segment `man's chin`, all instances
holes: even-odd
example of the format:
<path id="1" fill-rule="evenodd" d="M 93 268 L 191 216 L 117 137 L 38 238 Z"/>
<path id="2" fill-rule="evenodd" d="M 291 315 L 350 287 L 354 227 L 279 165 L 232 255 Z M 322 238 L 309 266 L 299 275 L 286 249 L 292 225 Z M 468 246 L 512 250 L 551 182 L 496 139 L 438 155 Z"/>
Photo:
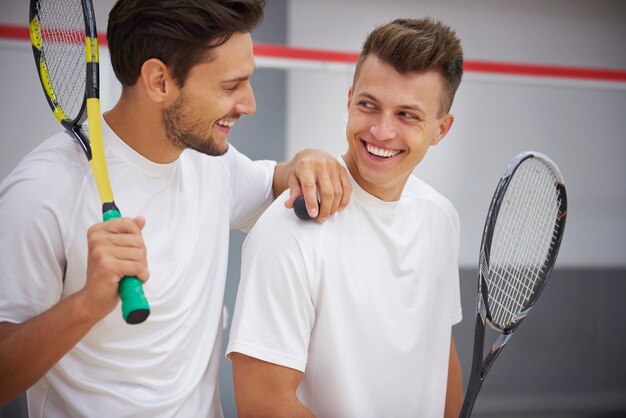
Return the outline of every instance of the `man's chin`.
<path id="1" fill-rule="evenodd" d="M 227 142 L 224 147 L 223 146 L 220 152 L 217 156 L 225 155 L 228 151 L 229 149 L 229 145 Z"/>
<path id="2" fill-rule="evenodd" d="M 197 147 L 195 146 L 189 146 L 188 148 L 192 149 L 203 154 L 210 156 L 221 156 L 227 153 L 229 148 L 229 144 L 227 143 L 223 146 L 218 147 L 214 143 L 210 146 Z"/>

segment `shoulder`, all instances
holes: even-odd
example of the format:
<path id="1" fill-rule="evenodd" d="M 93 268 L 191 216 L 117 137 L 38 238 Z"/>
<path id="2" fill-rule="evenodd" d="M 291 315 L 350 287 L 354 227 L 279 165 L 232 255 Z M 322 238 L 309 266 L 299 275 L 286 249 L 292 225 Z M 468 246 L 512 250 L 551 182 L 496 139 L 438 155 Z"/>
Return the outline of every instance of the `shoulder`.
<path id="1" fill-rule="evenodd" d="M 248 234 L 246 241 L 250 244 L 261 246 L 267 251 L 275 252 L 278 256 L 283 251 L 291 251 L 306 252 L 314 248 L 323 233 L 324 226 L 314 221 L 303 221 L 296 216 L 293 210 L 285 207 L 284 203 L 289 196 L 289 190 L 286 190 L 274 200 L 257 221 Z"/>
<path id="2" fill-rule="evenodd" d="M 3 189 L 10 185 L 18 185 L 22 188 L 28 188 L 34 191 L 38 190 L 42 192 L 53 193 L 60 193 L 68 188 L 77 187 L 83 180 L 85 176 L 89 171 L 89 164 L 81 148 L 73 138 L 67 132 L 60 132 L 46 140 L 26 155 L 3 181 Z"/>
<path id="3" fill-rule="evenodd" d="M 433 214 L 438 214 L 446 217 L 454 228 L 458 231 L 459 227 L 459 216 L 454 206 L 449 199 L 421 179 L 414 175 L 411 175 L 405 187 L 405 192 L 402 198 L 411 203 L 419 203 L 428 206 Z"/>
<path id="4" fill-rule="evenodd" d="M 68 133 L 62 132 L 49 138 L 29 153 L 11 172 L 0 184 L 0 198 L 2 202 L 2 211 L 8 210 L 15 216 L 46 216 L 52 213 L 70 213 L 76 201 L 76 196 L 84 186 L 86 177 L 90 172 L 89 164 L 82 150 L 75 140 Z"/>
<path id="5" fill-rule="evenodd" d="M 246 170 L 255 172 L 260 169 L 265 170 L 271 170 L 272 172 L 276 163 L 274 161 L 266 160 L 253 160 L 236 149 L 235 145 L 229 144 L 228 151 L 223 155 L 217 158 L 224 167 L 232 174 L 238 171 Z"/>
<path id="6" fill-rule="evenodd" d="M 229 178 L 231 183 L 240 187 L 256 186 L 260 182 L 265 185 L 271 185 L 274 170 L 275 162 L 267 160 L 252 160 L 248 157 L 240 152 L 234 146 L 230 145 L 228 151 L 224 154 L 220 156 L 209 156 L 190 149 L 185 150 L 182 155 L 186 165 L 193 167 L 194 171 L 217 177 L 221 182 L 224 175 Z"/>

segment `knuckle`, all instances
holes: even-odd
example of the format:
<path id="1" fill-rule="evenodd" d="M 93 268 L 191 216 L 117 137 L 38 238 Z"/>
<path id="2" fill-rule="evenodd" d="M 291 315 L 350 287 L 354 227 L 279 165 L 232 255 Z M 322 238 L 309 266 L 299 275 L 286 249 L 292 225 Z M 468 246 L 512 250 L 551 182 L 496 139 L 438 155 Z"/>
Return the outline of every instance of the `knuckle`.
<path id="1" fill-rule="evenodd" d="M 320 191 L 320 196 L 324 199 L 330 200 L 330 199 L 334 198 L 335 194 L 336 193 L 332 190 L 326 189 Z"/>
<path id="2" fill-rule="evenodd" d="M 94 234 L 90 233 L 87 237 L 87 243 L 89 248 L 91 248 L 95 247 L 98 242 L 98 237 Z"/>
<path id="3" fill-rule="evenodd" d="M 144 282 L 149 278 L 149 272 L 147 268 L 142 264 L 139 264 L 137 267 L 137 272 L 136 276 L 141 280 Z"/>
<path id="4" fill-rule="evenodd" d="M 102 232 L 101 228 L 97 225 L 90 226 L 87 232 L 87 239 L 88 245 L 93 245 L 99 242 L 101 235 L 102 237 Z"/>
<path id="5" fill-rule="evenodd" d="M 90 237 L 95 234 L 97 233 L 98 229 L 98 225 L 92 225 L 88 228 L 87 233 L 88 237 Z"/>
<path id="6" fill-rule="evenodd" d="M 105 256 L 102 256 L 98 258 L 98 259 L 100 266 L 104 271 L 113 271 L 115 264 L 113 259 L 109 257 Z"/>
<path id="7" fill-rule="evenodd" d="M 302 187 L 308 188 L 312 188 L 315 187 L 316 184 L 314 180 L 310 179 L 306 179 L 301 182 Z"/>
<path id="8" fill-rule="evenodd" d="M 304 158 L 300 158 L 296 163 L 296 169 L 301 170 L 307 168 L 310 163 L 309 159 L 306 157 L 302 157 Z"/>
<path id="9" fill-rule="evenodd" d="M 134 236 L 133 242 L 133 246 L 140 248 L 143 248 L 144 246 L 144 242 L 142 236 L 139 234 L 138 234 Z"/>
<path id="10" fill-rule="evenodd" d="M 100 247 L 93 247 L 90 252 L 91 258 L 95 259 L 97 261 L 103 260 L 105 257 L 105 251 Z"/>
<path id="11" fill-rule="evenodd" d="M 122 218 L 120 219 L 122 227 L 127 231 L 136 231 L 137 229 L 137 227 L 135 223 L 129 218 Z"/>

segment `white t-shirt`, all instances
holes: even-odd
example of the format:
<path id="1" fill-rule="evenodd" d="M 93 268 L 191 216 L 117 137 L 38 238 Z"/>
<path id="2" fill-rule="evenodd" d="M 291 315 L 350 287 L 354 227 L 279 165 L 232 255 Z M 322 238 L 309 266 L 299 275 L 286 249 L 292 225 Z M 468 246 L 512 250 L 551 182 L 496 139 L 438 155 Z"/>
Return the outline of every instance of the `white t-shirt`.
<path id="1" fill-rule="evenodd" d="M 221 355 L 223 299 L 228 257 L 229 227 L 246 229 L 271 201 L 274 162 L 264 161 L 252 162 L 233 148 L 224 157 L 208 157 L 188 149 L 172 164 L 156 164 L 135 153 L 103 122 L 106 157 L 115 198 L 123 216 L 143 216 L 147 219 L 143 235 L 147 250 L 150 279 L 143 288 L 152 310 L 150 317 L 140 325 L 129 325 L 124 322 L 119 307 L 100 322 L 38 382 L 27 392 L 30 418 L 87 416 L 118 417 L 126 416 L 157 417 L 222 417 L 218 386 L 218 372 Z M 0 321 L 20 323 L 38 314 L 84 286 L 87 260 L 86 229 L 103 218 L 95 182 L 78 143 L 64 132 L 50 138 L 30 153 L 0 185 Z"/>
<path id="2" fill-rule="evenodd" d="M 416 177 L 410 176 L 399 202 L 384 202 L 367 193 L 354 182 L 352 199 L 346 210 L 333 216 L 323 224 L 302 221 L 281 207 L 288 194 L 282 195 L 264 214 L 248 234 L 243 248 L 241 278 L 227 353 L 236 352 L 305 372 L 297 393 L 300 400 L 319 417 L 442 417 L 444 410 L 452 325 L 462 319 L 458 275 L 459 226 L 458 216 L 450 202 Z"/>

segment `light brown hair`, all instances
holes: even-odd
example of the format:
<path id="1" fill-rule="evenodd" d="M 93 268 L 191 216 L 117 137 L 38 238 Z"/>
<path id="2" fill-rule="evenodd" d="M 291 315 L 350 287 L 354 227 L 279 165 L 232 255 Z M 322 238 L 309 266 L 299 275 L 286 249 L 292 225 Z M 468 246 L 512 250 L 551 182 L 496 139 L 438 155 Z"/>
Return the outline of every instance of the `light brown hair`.
<path id="1" fill-rule="evenodd" d="M 453 29 L 446 25 L 431 18 L 421 19 L 397 19 L 389 23 L 377 27 L 369 34 L 364 43 L 356 67 L 353 82 L 353 87 L 357 80 L 362 64 L 369 55 L 373 55 L 386 63 L 392 65 L 395 70 L 402 74 L 414 73 L 423 73 L 434 70 L 441 75 L 444 86 L 444 94 L 441 100 L 441 110 L 442 114 L 448 113 L 452 105 L 453 99 L 462 78 L 463 70 L 463 52 L 460 41 Z"/>

